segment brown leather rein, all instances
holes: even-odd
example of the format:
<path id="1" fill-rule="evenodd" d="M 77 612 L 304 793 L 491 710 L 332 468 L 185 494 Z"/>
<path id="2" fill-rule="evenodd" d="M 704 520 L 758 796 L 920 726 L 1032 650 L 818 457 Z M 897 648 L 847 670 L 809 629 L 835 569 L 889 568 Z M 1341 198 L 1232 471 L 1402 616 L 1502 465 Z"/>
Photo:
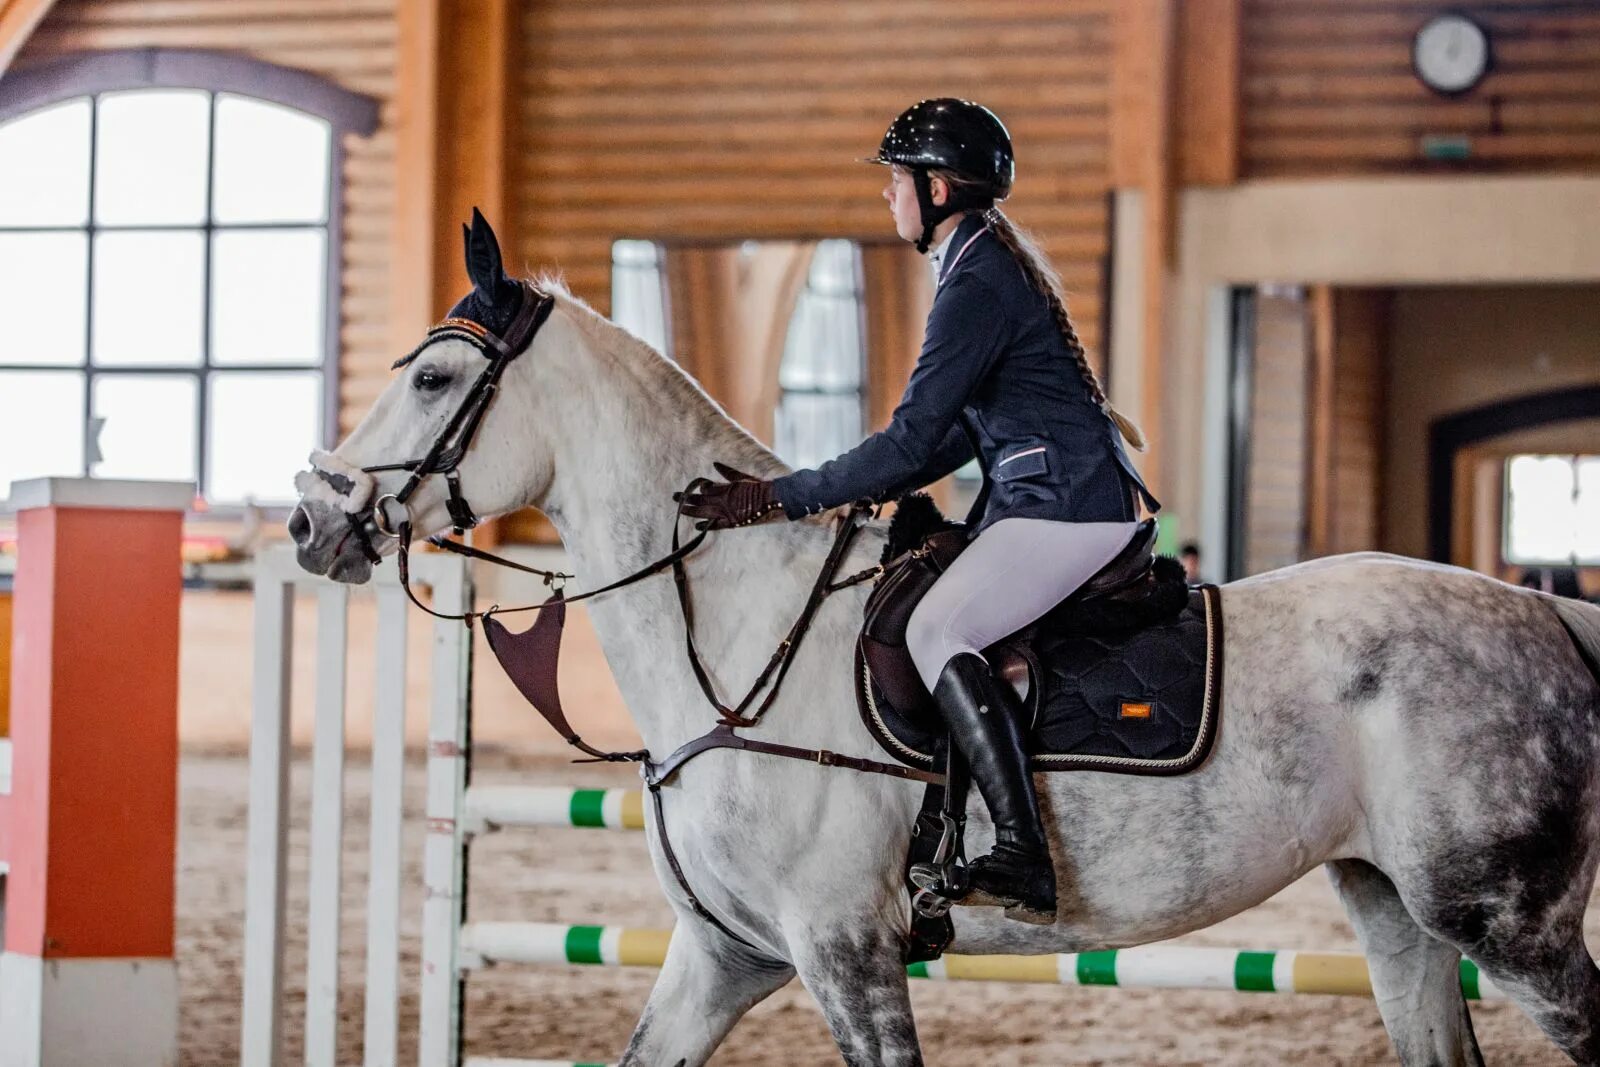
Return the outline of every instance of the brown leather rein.
<path id="1" fill-rule="evenodd" d="M 445 551 L 540 576 L 554 592 L 542 603 L 453 614 L 439 612 L 420 601 L 411 588 L 409 558 L 412 536 L 409 523 L 400 525 L 397 561 L 401 585 L 415 606 L 436 618 L 464 621 L 469 627 L 474 619 L 481 619 L 487 640 L 513 682 L 546 721 L 569 743 L 597 761 L 641 763 L 646 782 L 654 788 L 670 779 L 689 759 L 715 748 L 734 748 L 925 782 L 942 782 L 942 776 L 901 765 L 848 756 L 827 750 L 801 748 L 741 737 L 732 731 L 757 726 L 775 701 L 790 666 L 821 605 L 829 595 L 878 577 L 881 567 L 867 569 L 835 582 L 834 578 L 871 506 L 858 502 L 846 515 L 801 612 L 738 704 L 731 707 L 718 696 L 694 639 L 694 615 L 684 560 L 704 543 L 709 531 L 701 530 L 687 542 L 680 542 L 681 521 L 675 521 L 671 552 L 634 572 L 598 588 L 568 598 L 562 587 L 572 575 L 529 566 L 440 537 L 429 542 Z M 718 714 L 717 724 L 707 734 L 686 743 L 658 763 L 646 751 L 610 752 L 591 747 L 570 725 L 561 706 L 556 679 L 560 639 L 568 605 L 631 585 L 670 567 L 685 627 L 685 652 L 701 691 Z M 533 627 L 521 634 L 511 632 L 495 616 L 531 611 L 540 612 Z M 706 479 L 696 479 L 690 490 L 705 484 Z"/>
<path id="2" fill-rule="evenodd" d="M 436 618 L 460 620 L 469 627 L 479 618 L 491 649 L 518 690 L 562 738 L 591 758 L 585 762 L 637 762 L 652 799 L 662 854 L 693 911 L 733 940 L 755 948 L 710 911 L 695 894 L 673 850 L 666 829 L 661 788 L 688 763 L 705 752 L 728 748 L 934 784 L 943 784 L 944 776 L 902 765 L 748 738 L 734 731 L 757 725 L 775 700 L 785 676 L 823 601 L 834 592 L 877 578 L 883 568 L 869 568 L 835 582 L 834 577 L 871 507 L 859 502 L 848 511 L 801 612 L 743 698 L 731 708 L 718 697 L 694 640 L 693 612 L 684 560 L 704 542 L 709 531 L 702 530 L 687 542 L 680 543 L 681 513 L 675 517 L 671 552 L 616 582 L 566 598 L 563 583 L 574 576 L 517 563 L 459 543 L 436 537 L 430 542 L 443 550 L 539 576 L 554 590 L 544 603 L 455 614 L 441 613 L 420 602 L 410 587 L 409 556 L 412 534 L 408 521 L 398 531 L 398 571 L 403 589 L 416 606 Z M 561 703 L 556 673 L 567 605 L 636 583 L 670 567 L 684 623 L 687 657 L 700 688 L 720 717 L 708 732 L 683 744 L 658 763 L 647 750 L 627 752 L 602 751 L 590 745 L 571 727 Z M 495 616 L 526 611 L 539 612 L 532 628 L 520 634 L 508 630 Z M 697 479 L 688 489 L 704 485 L 707 479 Z M 746 713 L 765 691 L 753 714 Z"/>

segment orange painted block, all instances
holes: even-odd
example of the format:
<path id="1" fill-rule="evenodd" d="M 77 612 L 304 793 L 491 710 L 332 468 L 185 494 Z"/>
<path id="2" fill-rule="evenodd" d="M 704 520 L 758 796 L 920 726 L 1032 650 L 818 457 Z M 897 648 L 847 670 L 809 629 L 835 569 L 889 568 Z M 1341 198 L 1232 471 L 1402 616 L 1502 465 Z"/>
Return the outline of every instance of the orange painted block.
<path id="1" fill-rule="evenodd" d="M 5 951 L 41 958 L 172 958 L 177 809 L 177 716 L 181 509 L 151 510 L 140 507 L 38 506 L 18 515 L 18 565 L 12 606 L 11 727 L 13 750 L 12 794 L 0 811 L 9 824 L 0 834 L 9 865 Z"/>

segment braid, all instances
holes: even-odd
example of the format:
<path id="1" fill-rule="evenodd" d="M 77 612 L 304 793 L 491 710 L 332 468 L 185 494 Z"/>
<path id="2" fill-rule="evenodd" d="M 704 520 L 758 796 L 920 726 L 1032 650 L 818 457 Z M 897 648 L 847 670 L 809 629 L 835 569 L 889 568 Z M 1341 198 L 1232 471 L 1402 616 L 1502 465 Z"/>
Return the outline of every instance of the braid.
<path id="1" fill-rule="evenodd" d="M 984 219 L 998 240 L 1011 254 L 1023 271 L 1031 287 L 1046 298 L 1065 345 L 1072 357 L 1092 401 L 1104 411 L 1133 448 L 1143 452 L 1146 442 L 1141 429 L 1113 406 L 1088 360 L 1086 351 L 1067 310 L 1059 275 L 1033 241 L 996 207 L 992 206 L 983 212 Z"/>

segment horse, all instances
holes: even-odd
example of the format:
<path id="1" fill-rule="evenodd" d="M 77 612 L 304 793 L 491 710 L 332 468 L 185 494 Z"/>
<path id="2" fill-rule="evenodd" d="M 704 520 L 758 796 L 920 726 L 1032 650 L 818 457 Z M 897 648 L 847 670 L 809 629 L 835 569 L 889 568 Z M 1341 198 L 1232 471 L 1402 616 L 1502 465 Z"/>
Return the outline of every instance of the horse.
<path id="1" fill-rule="evenodd" d="M 1062 892 L 1053 926 L 1007 922 L 995 908 L 955 908 L 954 952 L 1059 953 L 1127 947 L 1182 935 L 1254 906 L 1324 864 L 1365 951 L 1380 1015 L 1403 1065 L 1482 1064 L 1457 972 L 1465 953 L 1576 1063 L 1600 1066 L 1600 973 L 1584 947 L 1582 924 L 1600 851 L 1600 608 L 1520 589 L 1465 570 L 1371 552 L 1306 562 L 1225 585 L 1224 705 L 1212 753 L 1198 769 L 1173 779 L 1080 771 L 1037 776 Z M 754 753 L 724 750 L 705 753 L 662 788 L 663 805 L 646 830 L 653 867 L 678 917 L 664 964 L 622 1058 L 623 1065 L 701 1065 L 752 1006 L 797 975 L 817 1003 L 847 1065 L 922 1063 L 903 959 L 910 915 L 902 875 L 921 784 Z M 419 537 L 452 525 L 451 491 L 470 498 L 483 515 L 541 508 L 591 589 L 668 554 L 676 515 L 672 493 L 721 462 L 766 478 L 787 470 L 673 362 L 584 304 L 554 279 L 536 280 L 554 306 L 525 351 L 509 366 L 448 491 L 444 477 L 423 478 L 404 506 Z M 445 335 L 405 365 L 347 439 L 318 466 L 347 473 L 306 479 L 289 527 L 303 568 L 351 584 L 368 580 L 374 556 L 396 549 L 372 510 L 406 472 L 360 473 L 425 451 L 471 394 L 485 351 Z M 720 693 L 743 691 L 807 598 L 841 516 L 836 512 L 713 534 L 684 561 L 694 603 L 695 641 Z M 639 733 L 656 758 L 706 731 L 712 715 L 684 654 L 686 635 L 670 577 L 659 574 L 591 601 L 592 622 Z M 860 585 L 825 600 L 758 735 L 780 743 L 881 758 L 856 709 L 850 656 L 868 589 Z M 886 532 L 874 521 L 857 536 L 843 570 L 874 564 Z M 969 846 L 988 849 L 993 830 L 976 795 L 969 805 Z M 696 897 L 721 927 L 694 908 L 663 854 L 663 829 Z"/>

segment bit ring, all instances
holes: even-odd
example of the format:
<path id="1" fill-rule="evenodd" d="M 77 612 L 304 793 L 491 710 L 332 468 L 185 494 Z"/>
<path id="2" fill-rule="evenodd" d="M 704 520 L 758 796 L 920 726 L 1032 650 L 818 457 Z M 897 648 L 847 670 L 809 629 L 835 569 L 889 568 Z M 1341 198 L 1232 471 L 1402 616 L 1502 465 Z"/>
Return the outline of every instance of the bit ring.
<path id="1" fill-rule="evenodd" d="M 373 516 L 373 522 L 376 529 L 385 536 L 396 538 L 400 536 L 397 530 L 388 527 L 385 506 L 388 501 L 393 501 L 402 508 L 406 515 L 405 521 L 409 521 L 409 513 L 403 501 L 394 493 L 381 495 L 374 503 Z"/>

